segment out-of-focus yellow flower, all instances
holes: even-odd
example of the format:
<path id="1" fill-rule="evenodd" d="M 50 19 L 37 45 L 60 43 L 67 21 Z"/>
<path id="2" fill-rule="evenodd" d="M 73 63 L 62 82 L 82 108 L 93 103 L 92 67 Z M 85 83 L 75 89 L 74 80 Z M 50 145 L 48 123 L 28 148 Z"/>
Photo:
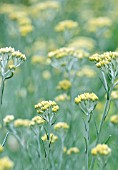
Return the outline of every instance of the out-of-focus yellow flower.
<path id="1" fill-rule="evenodd" d="M 48 138 L 47 134 L 44 135 L 40 138 L 44 141 L 45 141 L 49 140 L 51 144 L 52 143 L 53 143 L 58 140 L 58 137 L 52 133 L 51 132 L 49 139 Z"/>
<path id="2" fill-rule="evenodd" d="M 48 53 L 48 57 L 51 59 L 55 59 L 53 58 L 58 59 L 62 58 L 66 57 L 66 58 L 70 56 L 72 56 L 74 59 L 74 57 L 77 58 L 83 58 L 84 55 L 85 57 L 88 56 L 86 52 L 83 53 L 83 55 L 82 55 L 82 51 L 80 50 L 76 50 L 75 48 L 71 48 L 67 47 L 69 48 L 64 47 L 59 49 L 58 49 L 54 51 L 52 51 Z"/>
<path id="3" fill-rule="evenodd" d="M 110 122 L 114 124 L 118 124 L 118 115 L 113 115 L 112 117 L 111 115 Z"/>
<path id="4" fill-rule="evenodd" d="M 31 60 L 32 64 L 46 64 L 46 60 L 44 56 L 34 55 L 36 56 L 33 56 Z"/>
<path id="5" fill-rule="evenodd" d="M 67 90 L 71 88 L 71 82 L 68 80 L 64 80 L 60 81 L 57 87 L 58 90 Z"/>
<path id="6" fill-rule="evenodd" d="M 100 155 L 109 155 L 111 153 L 111 149 L 107 146 L 109 145 L 103 144 L 99 144 L 91 150 L 91 154 L 95 156 L 99 154 Z"/>
<path id="7" fill-rule="evenodd" d="M 55 124 L 54 128 L 55 130 L 64 129 L 68 129 L 69 127 L 69 125 L 65 122 L 59 122 Z"/>
<path id="8" fill-rule="evenodd" d="M 14 120 L 14 116 L 12 115 L 7 115 L 3 120 L 5 127 L 7 125 Z"/>
<path id="9" fill-rule="evenodd" d="M 88 37 L 80 37 L 78 38 L 77 38 L 73 40 L 69 43 L 69 47 L 77 49 L 83 49 L 89 51 L 93 50 L 96 44 L 96 42 L 92 39 Z"/>
<path id="10" fill-rule="evenodd" d="M 47 22 L 47 17 L 48 19 L 51 17 L 51 13 L 53 17 L 55 13 L 55 12 L 58 11 L 59 7 L 60 9 L 60 3 L 56 1 L 46 1 L 44 2 L 36 3 L 36 4 L 31 6 L 29 9 L 29 14 L 33 17 L 35 18 L 39 17 L 37 18 L 41 20 L 42 18 L 44 23 L 45 19 Z"/>
<path id="11" fill-rule="evenodd" d="M 2 157 L 4 158 L 0 158 L 0 170 L 12 170 L 12 169 L 14 165 L 14 163 L 7 157 Z"/>
<path id="12" fill-rule="evenodd" d="M 47 70 L 46 70 L 42 72 L 42 76 L 45 80 L 49 80 L 51 77 L 51 73 Z"/>
<path id="13" fill-rule="evenodd" d="M 77 76 L 82 77 L 86 76 L 87 77 L 91 78 L 96 76 L 96 72 L 92 69 L 88 67 L 84 67 L 76 73 Z"/>
<path id="14" fill-rule="evenodd" d="M 97 29 L 106 27 L 110 27 L 112 24 L 112 22 L 110 18 L 106 17 L 100 17 L 96 18 L 92 18 L 92 19 L 88 21 L 88 25 L 87 29 L 92 32 L 98 31 L 97 30 Z"/>
<path id="15" fill-rule="evenodd" d="M 76 147 L 71 147 L 71 148 L 67 150 L 67 155 L 75 154 L 79 153 L 79 149 Z"/>
<path id="16" fill-rule="evenodd" d="M 65 153 L 67 152 L 67 148 L 65 146 L 63 149 L 64 154 Z"/>
<path id="17" fill-rule="evenodd" d="M 22 36 L 25 36 L 29 33 L 33 31 L 33 26 L 29 24 L 25 25 L 23 25 L 19 27 L 19 30 Z"/>
<path id="18" fill-rule="evenodd" d="M 55 100 L 56 102 L 68 100 L 70 99 L 69 95 L 68 97 L 66 93 L 62 93 L 64 94 L 61 94 L 56 97 L 55 96 Z"/>
<path id="19" fill-rule="evenodd" d="M 18 119 L 14 121 L 14 126 L 17 127 L 29 127 L 31 121 L 27 119 Z"/>
<path id="20" fill-rule="evenodd" d="M 79 27 L 77 26 L 79 26 L 77 22 L 70 20 L 66 20 L 59 22 L 55 27 L 55 31 L 60 32 L 62 32 L 66 30 L 71 30 L 77 28 Z"/>
<path id="21" fill-rule="evenodd" d="M 114 91 L 112 91 L 111 96 L 112 99 L 118 99 L 118 90 Z"/>

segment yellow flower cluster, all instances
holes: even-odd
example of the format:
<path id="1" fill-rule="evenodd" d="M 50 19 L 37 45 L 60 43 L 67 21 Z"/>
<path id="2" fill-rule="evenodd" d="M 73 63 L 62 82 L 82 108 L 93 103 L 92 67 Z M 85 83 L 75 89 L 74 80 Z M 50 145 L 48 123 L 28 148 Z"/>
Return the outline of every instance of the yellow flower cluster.
<path id="1" fill-rule="evenodd" d="M 77 95 L 79 96 L 75 98 L 75 103 L 78 104 L 82 102 L 83 101 L 93 101 L 93 102 L 99 99 L 98 98 L 94 93 L 83 93 L 85 94 Z"/>
<path id="2" fill-rule="evenodd" d="M 76 147 L 71 147 L 71 148 L 67 150 L 67 155 L 75 154 L 79 153 L 79 149 Z"/>
<path id="3" fill-rule="evenodd" d="M 20 23 L 19 30 L 22 36 L 26 36 L 28 33 L 32 32 L 34 28 L 33 27 L 31 24 L 23 24 L 21 25 Z"/>
<path id="4" fill-rule="evenodd" d="M 34 55 L 36 56 L 33 56 L 31 60 L 32 64 L 40 64 L 43 65 L 41 64 L 46 64 L 46 60 L 44 56 Z"/>
<path id="5" fill-rule="evenodd" d="M 29 127 L 31 122 L 30 120 L 26 119 L 18 119 L 14 121 L 14 126 L 17 127 Z"/>
<path id="6" fill-rule="evenodd" d="M 77 28 L 79 26 L 77 22 L 70 20 L 66 20 L 59 22 L 55 27 L 55 31 L 60 32 L 64 32 L 66 30 L 71 30 Z"/>
<path id="7" fill-rule="evenodd" d="M 55 100 L 56 102 L 68 100 L 70 99 L 69 96 L 68 97 L 66 93 L 62 94 L 61 94 L 56 97 L 55 96 Z"/>
<path id="8" fill-rule="evenodd" d="M 14 120 L 14 116 L 12 115 L 8 115 L 3 119 L 4 125 L 6 125 L 13 121 Z"/>
<path id="9" fill-rule="evenodd" d="M 33 30 L 33 28 L 30 17 L 28 15 L 30 14 L 28 14 L 29 12 L 27 11 L 30 11 L 28 7 L 23 8 L 23 6 L 18 7 L 18 5 L 10 4 L 6 3 L 8 4 L 5 3 L 5 5 L 3 2 L 2 7 L 1 13 L 7 14 L 10 20 L 13 20 L 17 22 L 18 26 L 18 28 L 22 36 L 26 36 L 27 34 Z"/>
<path id="10" fill-rule="evenodd" d="M 4 149 L 2 145 L 0 143 L 0 153 L 3 152 Z"/>
<path id="11" fill-rule="evenodd" d="M 35 116 L 34 119 L 33 117 L 30 123 L 30 126 L 37 124 L 44 124 L 45 122 L 45 120 L 39 116 Z"/>
<path id="12" fill-rule="evenodd" d="M 111 26 L 112 24 L 112 22 L 110 18 L 106 17 L 98 17 L 96 18 L 92 18 L 92 19 L 88 21 L 88 25 L 87 29 L 92 32 L 98 31 L 97 30 L 98 28 L 102 28 Z"/>
<path id="13" fill-rule="evenodd" d="M 37 113 L 42 114 L 46 112 L 47 111 L 57 112 L 59 110 L 59 106 L 57 105 L 55 101 L 48 100 L 50 101 L 43 101 L 39 103 L 36 105 L 35 106 L 36 111 L 37 109 Z"/>
<path id="14" fill-rule="evenodd" d="M 112 117 L 111 115 L 110 122 L 114 124 L 118 124 L 118 115 L 113 115 Z"/>
<path id="15" fill-rule="evenodd" d="M 13 168 L 14 164 L 8 157 L 2 157 L 4 158 L 0 158 L 0 170 L 11 170 Z"/>
<path id="16" fill-rule="evenodd" d="M 46 2 L 41 2 L 35 5 L 33 5 L 29 8 L 29 12 L 30 12 L 32 16 L 37 17 L 42 16 L 44 19 L 45 15 L 44 17 L 41 15 L 45 13 L 46 16 L 47 13 L 50 14 L 48 11 L 54 10 L 58 10 L 60 7 L 60 6 L 59 2 L 55 1 L 46 1 L 48 2 L 44 1 Z"/>
<path id="17" fill-rule="evenodd" d="M 59 123 L 55 124 L 54 128 L 55 130 L 64 129 L 68 129 L 69 127 L 69 125 L 65 122 L 57 122 Z"/>
<path id="18" fill-rule="evenodd" d="M 52 133 L 51 132 L 49 139 L 50 143 L 53 143 L 58 140 L 58 137 Z M 48 138 L 47 134 L 44 135 L 40 138 L 44 141 L 47 141 L 48 139 Z"/>
<path id="19" fill-rule="evenodd" d="M 109 155 L 111 153 L 111 149 L 107 146 L 109 145 L 103 144 L 98 144 L 96 147 L 91 150 L 91 154 L 96 156 L 96 155 L 100 154 L 101 155 Z"/>
<path id="20" fill-rule="evenodd" d="M 112 70 L 117 69 L 118 59 L 118 52 L 106 52 L 100 55 L 98 54 L 95 54 L 92 56 L 90 58 L 91 61 L 95 61 L 96 65 L 98 68 L 102 68 L 106 66 L 108 68 L 106 69 L 111 69 L 112 67 Z"/>
<path id="21" fill-rule="evenodd" d="M 68 80 L 64 80 L 60 81 L 57 87 L 58 90 L 67 90 L 71 88 L 71 82 Z"/>
<path id="22" fill-rule="evenodd" d="M 86 54 L 84 51 L 83 56 L 80 50 L 75 50 L 75 48 L 70 47 L 72 48 L 68 47 L 64 47 L 59 49 L 58 49 L 54 51 L 48 53 L 48 57 L 51 59 L 55 59 L 53 58 L 58 59 L 63 58 L 71 56 L 77 58 L 82 58 L 87 55 L 84 54 Z"/>
<path id="23" fill-rule="evenodd" d="M 24 61 L 26 60 L 26 56 L 20 52 L 19 51 L 15 51 L 14 48 L 8 47 L 4 47 L 6 48 L 1 48 L 0 51 L 0 64 L 2 69 L 3 67 L 2 71 L 3 73 L 1 74 L 5 74 L 6 71 L 7 75 L 11 70 L 13 72 L 15 69 L 17 67 Z M 11 63 L 13 64 L 10 64 Z"/>

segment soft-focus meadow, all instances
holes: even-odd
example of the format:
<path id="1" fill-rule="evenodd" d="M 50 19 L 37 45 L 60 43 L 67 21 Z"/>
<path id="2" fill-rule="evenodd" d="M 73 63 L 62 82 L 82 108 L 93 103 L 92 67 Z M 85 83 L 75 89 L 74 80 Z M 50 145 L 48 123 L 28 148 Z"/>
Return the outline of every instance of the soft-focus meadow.
<path id="1" fill-rule="evenodd" d="M 118 66 L 118 55 L 117 51 L 118 45 L 118 12 L 117 8 L 118 4 L 117 0 L 48 0 L 0 0 L 0 48 L 11 47 L 26 55 L 26 60 L 16 70 L 12 64 L 9 68 L 14 77 L 5 79 L 3 97 L 1 93 L 2 103 L 0 106 L 0 170 L 73 170 L 117 170 L 118 164 L 118 115 L 117 111 L 118 107 L 118 88 L 117 84 Z M 101 63 L 94 63 L 90 57 L 97 53 L 103 55 L 104 59 Z M 4 54 L 0 50 L 0 63 L 1 71 L 0 81 L 2 85 L 2 58 Z M 85 97 L 77 96 L 85 93 L 92 95 L 95 93 L 98 99 L 90 96 L 86 99 Z M 102 53 L 114 51 L 113 56 L 116 56 L 116 61 L 113 57 L 106 59 L 104 58 L 112 55 L 109 53 Z M 102 147 L 96 151 L 95 148 L 97 144 L 106 144 Z M 88 121 L 88 114 L 91 116 Z M 49 101 L 47 102 L 40 103 L 43 101 Z M 5 117 L 12 114 L 13 116 Z M 100 122 L 102 123 L 100 130 Z M 1 91 L 3 89 L 1 84 Z"/>

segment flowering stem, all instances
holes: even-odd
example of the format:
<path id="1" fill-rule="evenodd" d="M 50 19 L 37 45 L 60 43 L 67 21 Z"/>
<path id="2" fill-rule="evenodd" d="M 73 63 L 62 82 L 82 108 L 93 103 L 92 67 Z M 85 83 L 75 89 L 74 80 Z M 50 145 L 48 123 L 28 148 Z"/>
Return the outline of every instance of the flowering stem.
<path id="1" fill-rule="evenodd" d="M 88 160 L 89 156 L 89 126 L 90 114 L 88 114 L 87 117 L 87 122 L 84 121 L 85 129 L 85 138 L 84 136 L 86 148 L 85 149 L 86 163 L 86 170 L 90 169 L 89 168 L 89 158 Z"/>
<path id="2" fill-rule="evenodd" d="M 2 105 L 2 101 L 4 89 L 4 84 L 5 78 L 2 76 L 1 86 L 0 91 L 0 107 Z"/>
<path id="3" fill-rule="evenodd" d="M 107 91 L 107 99 L 105 104 L 104 111 L 102 117 L 102 121 L 101 119 L 100 125 L 98 131 L 96 142 L 96 144 L 95 144 L 96 146 L 99 142 L 100 136 L 102 130 L 103 124 L 108 114 L 110 108 L 111 98 L 111 93 L 113 89 L 114 86 L 112 86 L 109 91 L 108 93 Z M 90 170 L 93 170 L 95 159 L 93 156 L 91 163 Z"/>

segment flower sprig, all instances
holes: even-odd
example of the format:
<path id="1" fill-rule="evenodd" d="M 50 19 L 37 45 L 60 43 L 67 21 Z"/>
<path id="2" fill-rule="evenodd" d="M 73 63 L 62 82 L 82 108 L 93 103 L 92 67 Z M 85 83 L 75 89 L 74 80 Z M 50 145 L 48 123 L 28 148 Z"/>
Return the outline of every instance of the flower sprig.
<path id="1" fill-rule="evenodd" d="M 59 110 L 59 106 L 57 105 L 55 101 L 54 101 L 48 100 L 50 101 L 44 101 L 40 102 L 36 105 L 35 106 L 35 110 L 36 108 L 37 112 L 41 118 L 42 118 L 46 121 L 50 123 L 51 123 L 54 117 L 56 112 Z"/>
<path id="2" fill-rule="evenodd" d="M 52 64 L 53 66 L 62 70 L 62 69 L 66 69 L 71 70 L 73 67 L 74 71 L 76 69 L 77 71 L 78 67 L 78 64 L 77 64 L 79 60 L 88 56 L 88 53 L 87 53 L 83 51 L 73 49 L 75 48 L 68 47 L 65 47 L 58 49 L 54 51 L 49 52 L 48 55 L 48 56 L 52 62 Z"/>
<path id="3" fill-rule="evenodd" d="M 94 55 L 90 57 L 90 60 L 95 62 L 96 66 L 101 69 L 104 73 L 105 74 L 106 74 L 113 84 L 118 75 L 118 52 L 106 52 L 100 55 L 101 54 L 94 54 Z"/>
<path id="4" fill-rule="evenodd" d="M 109 145 L 103 144 L 99 144 L 91 150 L 91 154 L 95 156 L 98 154 L 103 155 L 107 155 L 111 153 L 111 149 L 107 146 Z"/>
<path id="5" fill-rule="evenodd" d="M 6 48 L 1 48 L 0 51 L 0 61 L 1 73 L 4 78 L 7 78 L 14 72 L 15 68 L 22 64 L 22 62 L 26 60 L 26 56 L 19 51 L 15 51 L 14 48 L 10 47 L 4 47 Z"/>
<path id="6" fill-rule="evenodd" d="M 83 112 L 87 115 L 91 113 L 94 109 L 97 103 L 96 101 L 98 100 L 98 96 L 97 98 L 96 94 L 92 93 L 86 93 L 79 95 L 75 98 L 75 102 L 77 105 L 78 103 L 80 107 Z"/>
<path id="7" fill-rule="evenodd" d="M 19 51 L 15 51 L 14 48 L 10 47 L 6 47 L 4 48 L 0 48 L 0 71 L 2 78 L 1 84 L 0 95 L 0 102 L 2 105 L 2 99 L 4 88 L 4 81 L 7 79 L 11 79 L 9 78 L 13 77 L 15 69 L 17 69 L 15 68 L 19 66 L 26 60 L 26 56 L 20 52 Z"/>

